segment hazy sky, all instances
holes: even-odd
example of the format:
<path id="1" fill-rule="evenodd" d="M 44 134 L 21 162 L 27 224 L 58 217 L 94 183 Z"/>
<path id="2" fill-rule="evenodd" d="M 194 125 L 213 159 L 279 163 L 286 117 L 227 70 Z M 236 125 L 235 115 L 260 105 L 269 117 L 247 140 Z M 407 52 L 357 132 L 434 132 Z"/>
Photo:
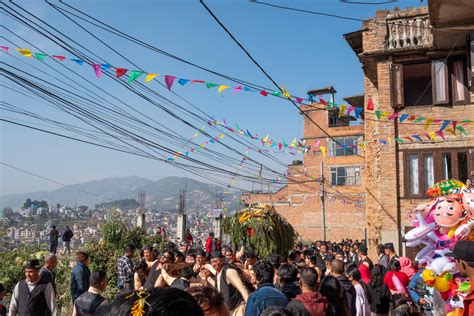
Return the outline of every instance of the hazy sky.
<path id="1" fill-rule="evenodd" d="M 361 22 L 344 20 L 276 9 L 242 0 L 208 0 L 208 5 L 279 84 L 283 84 L 292 94 L 305 96 L 307 90 L 332 85 L 338 90 L 338 98 L 363 92 L 363 77 L 359 62 L 341 35 L 361 29 Z M 268 87 L 273 86 L 240 49 L 236 46 L 196 0 L 150 1 L 83 0 L 66 2 L 131 35 L 195 63 L 229 75 Z M 136 175 L 156 180 L 169 175 L 185 175 L 173 167 L 160 162 L 103 149 L 4 123 L 1 126 L 1 161 L 67 184 L 72 184 L 109 177 Z M 220 95 L 215 90 L 196 85 L 181 87 L 176 82 L 174 90 L 205 112 L 262 135 L 291 140 L 302 135 L 302 119 L 296 110 L 286 101 L 271 97 L 264 98 L 255 93 L 233 93 L 227 91 Z M 122 54 L 145 70 L 234 86 L 236 84 L 129 42 L 84 24 Z M 112 65 L 132 69 L 132 65 L 80 29 L 41 0 L 16 2 L 92 51 L 103 54 Z M 96 78 L 90 66 L 76 66 L 75 70 L 130 105 L 143 111 L 160 123 L 189 138 L 195 133 L 193 129 L 177 122 L 107 78 Z M 362 5 L 342 3 L 336 0 L 302 1 L 267 1 L 271 3 L 360 18 L 371 18 L 378 9 L 392 8 L 396 5 L 402 8 L 421 5 L 419 0 L 401 1 L 388 5 Z M 2 195 L 57 188 L 57 185 L 0 165 Z M 46 103 L 24 97 L 1 86 L 1 99 L 5 102 L 56 120 L 77 124 L 71 117 L 54 109 Z M 2 13 L 1 24 L 50 55 L 74 56 L 44 37 L 30 30 Z M 24 58 L 14 50 L 11 54 L 22 61 L 0 52 L 1 61 L 44 79 L 47 74 L 60 77 L 34 58 Z M 31 47 L 27 43 L 3 29 L 0 45 L 14 47 L 8 40 L 22 47 Z M 186 108 L 191 107 L 154 83 L 150 83 L 151 87 Z M 25 121 L 28 126 L 35 120 L 2 110 L 2 117 Z M 282 172 L 286 168 L 268 161 L 263 162 Z M 283 161 L 288 164 L 295 156 L 277 155 Z M 2 76 L 1 85 L 15 86 Z M 54 61 L 44 60 L 52 66 Z"/>

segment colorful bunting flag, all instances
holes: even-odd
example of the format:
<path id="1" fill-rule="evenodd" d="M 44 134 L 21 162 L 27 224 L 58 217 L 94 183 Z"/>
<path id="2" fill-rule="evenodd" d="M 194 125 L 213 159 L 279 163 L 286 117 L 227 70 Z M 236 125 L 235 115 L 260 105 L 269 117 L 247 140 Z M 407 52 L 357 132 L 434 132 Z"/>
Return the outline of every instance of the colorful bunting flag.
<path id="1" fill-rule="evenodd" d="M 400 117 L 399 122 L 401 123 L 406 120 L 409 116 L 408 114 L 402 114 Z"/>
<path id="2" fill-rule="evenodd" d="M 142 75 L 144 74 L 144 72 L 140 70 L 132 70 L 129 76 L 128 83 L 130 83 L 134 81 Z"/>
<path id="3" fill-rule="evenodd" d="M 218 89 L 219 94 L 220 93 L 226 89 L 230 88 L 230 86 L 224 85 L 220 85 Z"/>
<path id="4" fill-rule="evenodd" d="M 173 84 L 176 78 L 175 76 L 167 75 L 164 76 L 166 85 L 169 91 L 170 90 L 171 90 Z"/>
<path id="5" fill-rule="evenodd" d="M 370 111 L 374 110 L 374 105 L 373 101 L 371 97 L 369 97 L 367 105 L 367 110 L 371 110 Z"/>
<path id="6" fill-rule="evenodd" d="M 0 46 L 0 49 L 3 50 L 3 51 L 8 53 L 9 49 L 9 47 L 5 46 Z"/>
<path id="7" fill-rule="evenodd" d="M 198 83 L 205 83 L 205 81 L 201 80 L 193 80 L 192 79 L 191 84 Z"/>
<path id="8" fill-rule="evenodd" d="M 191 80 L 187 79 L 182 79 L 182 78 L 178 80 L 178 83 L 182 86 L 184 86 Z"/>
<path id="9" fill-rule="evenodd" d="M 243 89 L 241 85 L 237 86 L 239 87 L 234 88 L 233 93 L 235 93 Z"/>
<path id="10" fill-rule="evenodd" d="M 107 71 L 111 66 L 110 64 L 104 63 L 105 64 L 101 64 L 101 67 L 102 71 Z"/>
<path id="11" fill-rule="evenodd" d="M 44 60 L 47 56 L 46 54 L 42 53 L 34 53 L 35 57 L 40 60 Z"/>
<path id="12" fill-rule="evenodd" d="M 268 96 L 268 92 L 264 91 L 266 90 L 262 90 L 261 89 L 260 94 L 264 96 Z"/>
<path id="13" fill-rule="evenodd" d="M 94 64 L 92 65 L 95 73 L 98 79 L 99 78 L 101 77 L 101 65 L 99 64 Z"/>
<path id="14" fill-rule="evenodd" d="M 118 78 L 126 74 L 128 70 L 129 69 L 121 68 L 116 68 L 116 77 Z"/>
<path id="15" fill-rule="evenodd" d="M 20 52 L 23 56 L 28 57 L 32 57 L 32 55 L 31 50 L 22 48 L 17 48 L 18 52 Z"/>
<path id="16" fill-rule="evenodd" d="M 205 83 L 205 86 L 208 88 L 212 88 L 218 86 L 219 86 L 219 84 L 211 83 Z"/>
<path id="17" fill-rule="evenodd" d="M 433 122 L 433 119 L 429 118 L 428 118 L 425 123 L 424 125 L 424 129 L 427 130 Z"/>
<path id="18" fill-rule="evenodd" d="M 70 59 L 70 60 L 75 62 L 79 65 L 83 65 L 84 64 L 84 60 L 78 59 Z"/>
<path id="19" fill-rule="evenodd" d="M 52 57 L 61 61 L 63 61 L 67 58 L 65 56 L 57 55 L 53 55 Z"/>
<path id="20" fill-rule="evenodd" d="M 147 83 L 154 79 L 155 77 L 159 76 L 159 74 L 153 73 L 149 73 L 145 78 L 145 82 L 147 82 Z"/>

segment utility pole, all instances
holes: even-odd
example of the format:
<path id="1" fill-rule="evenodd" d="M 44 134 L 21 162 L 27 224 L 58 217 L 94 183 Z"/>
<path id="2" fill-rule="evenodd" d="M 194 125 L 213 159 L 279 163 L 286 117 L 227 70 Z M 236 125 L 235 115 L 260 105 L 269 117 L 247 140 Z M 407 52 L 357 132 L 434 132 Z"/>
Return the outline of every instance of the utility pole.
<path id="1" fill-rule="evenodd" d="M 321 196 L 320 194 L 321 200 L 322 222 L 322 240 L 326 242 L 326 232 L 325 213 L 325 182 L 323 165 L 323 161 L 321 161 L 320 167 L 321 179 L 320 177 L 321 192 Z"/>

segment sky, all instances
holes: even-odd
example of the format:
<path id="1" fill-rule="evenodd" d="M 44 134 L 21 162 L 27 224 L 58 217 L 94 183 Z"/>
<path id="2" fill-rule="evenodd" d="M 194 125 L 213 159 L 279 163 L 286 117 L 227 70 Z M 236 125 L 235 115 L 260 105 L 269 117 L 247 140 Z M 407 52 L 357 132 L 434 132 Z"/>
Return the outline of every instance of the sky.
<path id="1" fill-rule="evenodd" d="M 343 34 L 361 29 L 361 22 L 345 20 L 278 9 L 242 0 L 209 0 L 205 2 L 278 84 L 284 85 L 291 94 L 305 97 L 307 90 L 333 85 L 338 90 L 336 101 L 341 101 L 342 97 L 363 93 L 363 74 L 358 59 L 343 38 Z M 274 88 L 271 83 L 195 0 L 159 1 L 68 0 L 67 3 L 122 31 L 180 57 L 222 73 L 267 87 Z M 158 161 L 117 152 L 80 143 L 1 122 L 0 161 L 65 184 L 72 184 L 112 177 L 138 176 L 155 180 L 172 175 L 197 177 Z M 302 136 L 302 117 L 288 101 L 248 92 L 231 93 L 231 88 L 219 95 L 216 90 L 194 85 L 180 86 L 176 84 L 172 89 L 201 110 L 215 117 L 262 135 L 268 134 L 276 139 L 291 140 Z M 174 75 L 180 78 L 198 79 L 236 87 L 235 83 L 167 57 L 83 23 L 93 33 L 140 67 L 150 72 Z M 75 25 L 43 1 L 14 1 L 23 8 L 31 12 L 93 52 L 100 54 L 112 65 L 130 69 L 135 67 Z M 75 70 L 125 103 L 144 112 L 157 122 L 188 138 L 192 137 L 196 130 L 178 122 L 107 78 L 96 78 L 90 67 L 76 65 Z M 365 19 L 374 16 L 376 10 L 427 5 L 417 0 L 408 0 L 382 5 L 365 5 L 344 3 L 336 0 L 305 1 L 267 0 L 274 4 Z M 22 47 L 30 47 L 20 36 L 48 54 L 72 57 L 70 53 L 43 37 L 8 17 L 2 12 L 0 45 L 14 47 L 8 40 Z M 0 164 L 0 195 L 57 189 L 58 185 L 15 170 Z M 22 96 L 4 87 L 14 85 L 2 76 L 0 90 L 1 99 L 5 102 L 59 121 L 76 124 L 77 120 L 43 102 Z M 22 57 L 18 52 L 13 51 L 10 56 L 1 52 L 0 57 L 3 62 L 32 76 L 60 76 L 44 65 L 54 61 L 47 60 L 43 63 L 33 58 Z M 298 156 L 277 154 L 283 164 L 266 161 L 262 162 L 284 173 L 286 165 Z M 191 105 L 183 102 L 154 82 L 149 86 L 189 110 Z M 26 121 L 37 127 L 33 120 L 1 109 L 1 117 Z M 88 93 L 77 86 L 77 94 Z M 16 36 L 5 30 L 3 26 L 13 32 Z M 70 60 L 68 66 L 73 67 Z"/>

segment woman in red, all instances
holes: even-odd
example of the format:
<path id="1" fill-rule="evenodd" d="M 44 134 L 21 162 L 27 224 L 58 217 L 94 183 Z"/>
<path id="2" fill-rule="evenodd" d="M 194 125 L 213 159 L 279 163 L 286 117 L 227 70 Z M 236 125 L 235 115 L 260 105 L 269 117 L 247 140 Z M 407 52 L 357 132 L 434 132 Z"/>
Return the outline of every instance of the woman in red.
<path id="1" fill-rule="evenodd" d="M 407 289 L 409 282 L 409 278 L 405 273 L 400 271 L 401 268 L 399 260 L 392 260 L 390 267 L 390 271 L 387 272 L 384 278 L 384 282 L 389 288 L 392 294 L 400 293 L 407 294 Z"/>

